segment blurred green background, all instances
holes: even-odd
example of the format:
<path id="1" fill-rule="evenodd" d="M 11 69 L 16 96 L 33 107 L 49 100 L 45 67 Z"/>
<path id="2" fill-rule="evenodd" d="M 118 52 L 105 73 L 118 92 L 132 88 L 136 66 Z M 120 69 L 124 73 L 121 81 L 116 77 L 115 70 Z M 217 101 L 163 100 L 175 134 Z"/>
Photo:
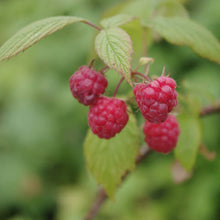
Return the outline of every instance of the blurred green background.
<path id="1" fill-rule="evenodd" d="M 83 24 L 73 24 L 45 39 L 22 54 L 8 61 L 0 63 L 0 219 L 15 220 L 42 220 L 46 219 L 67 220 L 81 220 L 89 208 L 98 188 L 94 180 L 86 170 L 83 154 L 82 144 L 88 127 L 87 122 L 87 114 L 88 108 L 81 105 L 73 99 L 69 89 L 68 81 L 71 74 L 77 70 L 79 66 L 89 63 L 90 56 L 93 46 L 95 30 Z M 96 219 L 145 220 L 183 219 L 194 220 L 220 219 L 220 161 L 218 156 L 214 161 L 208 161 L 202 155 L 198 155 L 192 178 L 181 184 L 175 184 L 172 177 L 173 154 L 164 156 L 154 153 L 129 177 L 118 191 L 114 202 L 108 201 L 102 208 Z M 189 48 L 172 46 L 164 41 L 157 44 L 152 44 L 147 54 L 154 58 L 155 62 L 151 67 L 151 73 L 158 75 L 164 65 L 177 81 L 181 90 L 182 81 L 187 85 L 191 93 L 200 99 L 204 105 L 215 101 L 220 95 L 220 70 L 218 65 L 197 56 Z M 97 24 L 102 16 L 119 1 L 115 0 L 102 1 L 98 0 L 40 0 L 36 1 L 26 0 L 0 0 L 0 45 L 22 27 L 36 20 L 51 16 L 62 15 L 73 15 L 86 18 Z M 220 40 L 220 0 L 194 0 L 184 2 L 192 18 L 208 28 Z M 220 115 L 212 115 L 202 119 L 204 134 L 203 141 L 209 150 L 220 153 Z M 107 94 L 111 95 L 119 77 L 113 72 L 111 76 L 107 74 L 110 86 Z M 124 86 L 119 92 L 125 91 L 128 87 Z"/>

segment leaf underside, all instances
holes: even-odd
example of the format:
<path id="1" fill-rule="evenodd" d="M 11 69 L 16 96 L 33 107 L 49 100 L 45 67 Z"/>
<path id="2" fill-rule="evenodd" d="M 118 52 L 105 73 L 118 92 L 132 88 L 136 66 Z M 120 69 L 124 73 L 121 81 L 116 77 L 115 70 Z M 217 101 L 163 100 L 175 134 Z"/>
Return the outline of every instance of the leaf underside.
<path id="1" fill-rule="evenodd" d="M 66 26 L 73 23 L 82 21 L 86 21 L 85 19 L 77 17 L 67 16 L 58 16 L 56 17 L 52 17 L 40 20 L 29 25 L 25 27 L 18 32 L 7 41 L 4 43 L 0 49 L 0 61 L 11 58 L 12 57 L 23 51 L 24 51 L 42 39 L 61 29 Z"/>
<path id="2" fill-rule="evenodd" d="M 169 42 L 173 44 L 180 45 L 185 45 L 189 47 L 196 53 L 202 57 L 209 59 L 219 64 L 220 64 L 220 44 L 213 34 L 202 26 L 186 18 L 176 17 L 169 18 L 161 17 L 157 17 L 153 19 L 152 24 L 153 29 Z"/>

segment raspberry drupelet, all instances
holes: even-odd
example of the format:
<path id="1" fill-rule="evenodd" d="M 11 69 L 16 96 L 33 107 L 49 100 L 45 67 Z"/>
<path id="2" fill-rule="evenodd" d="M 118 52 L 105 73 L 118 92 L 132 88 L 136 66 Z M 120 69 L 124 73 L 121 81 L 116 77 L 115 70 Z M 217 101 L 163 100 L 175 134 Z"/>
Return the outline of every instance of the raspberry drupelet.
<path id="1" fill-rule="evenodd" d="M 88 122 L 91 129 L 93 133 L 97 135 L 100 139 L 101 138 L 109 139 L 113 137 L 118 133 L 120 133 L 123 128 L 124 128 L 128 121 L 129 117 L 127 113 L 127 107 L 124 101 L 121 100 L 117 98 L 112 98 L 101 96 L 103 97 L 98 98 L 97 102 L 94 104 L 90 106 L 90 109 L 88 115 Z"/>
<path id="2" fill-rule="evenodd" d="M 173 108 L 177 105 L 177 93 L 175 89 L 176 87 L 176 82 L 172 78 L 165 76 L 161 76 L 155 80 L 150 83 L 144 83 L 138 84 L 134 87 L 133 91 L 135 96 L 135 99 L 137 103 L 144 118 L 153 123 L 160 123 L 165 121 L 167 117 L 169 112 L 171 112 Z"/>
<path id="3" fill-rule="evenodd" d="M 158 124 L 155 124 L 148 121 L 146 121 L 144 127 L 143 131 L 145 136 L 145 141 L 151 149 L 152 149 L 158 152 L 165 153 L 169 153 L 176 146 L 178 139 L 178 138 L 180 131 L 179 127 L 178 122 L 175 116 L 171 115 L 169 115 L 166 121 L 162 123 Z"/>
<path id="4" fill-rule="evenodd" d="M 108 84 L 107 80 L 104 75 L 100 73 L 93 70 L 86 66 L 81 66 L 78 70 L 78 71 L 73 74 L 70 78 L 69 80 L 70 88 L 71 91 L 73 96 L 81 103 L 87 106 L 88 105 L 95 103 L 98 97 L 105 92 L 105 88 L 106 88 Z"/>

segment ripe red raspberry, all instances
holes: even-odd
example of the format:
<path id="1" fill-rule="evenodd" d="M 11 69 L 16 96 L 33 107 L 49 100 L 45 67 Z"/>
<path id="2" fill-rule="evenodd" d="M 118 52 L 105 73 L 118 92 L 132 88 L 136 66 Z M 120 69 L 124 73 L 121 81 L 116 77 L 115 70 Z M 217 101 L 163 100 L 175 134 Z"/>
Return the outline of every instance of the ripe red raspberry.
<path id="1" fill-rule="evenodd" d="M 180 131 L 179 127 L 178 122 L 175 116 L 171 115 L 169 115 L 166 121 L 162 123 L 158 124 L 151 123 L 146 120 L 143 131 L 145 135 L 145 141 L 151 149 L 156 150 L 154 151 L 165 153 L 169 153 L 176 145 Z"/>
<path id="2" fill-rule="evenodd" d="M 173 109 L 173 107 L 177 105 L 177 93 L 175 89 L 176 87 L 176 82 L 172 78 L 164 76 L 162 76 L 148 84 L 146 83 L 142 83 L 135 86 L 133 90 L 135 97 L 135 99 L 137 103 L 144 118 L 153 123 L 160 123 L 165 121 L 167 117 L 169 112 Z"/>
<path id="3" fill-rule="evenodd" d="M 96 101 L 99 96 L 99 95 L 104 93 L 108 83 L 105 77 L 101 74 L 91 69 L 86 66 L 83 66 L 79 68 L 79 70 L 72 75 L 69 80 L 70 86 L 71 91 L 73 96 L 81 103 L 87 106 L 92 104 Z"/>
<path id="4" fill-rule="evenodd" d="M 106 97 L 102 97 L 98 98 L 97 102 L 94 104 L 90 106 L 90 109 L 88 115 L 88 119 L 89 125 L 91 128 L 92 132 L 98 136 L 98 137 L 108 139 L 113 137 L 123 129 L 127 123 L 128 119 L 127 108 L 125 102 L 119 99 Z"/>

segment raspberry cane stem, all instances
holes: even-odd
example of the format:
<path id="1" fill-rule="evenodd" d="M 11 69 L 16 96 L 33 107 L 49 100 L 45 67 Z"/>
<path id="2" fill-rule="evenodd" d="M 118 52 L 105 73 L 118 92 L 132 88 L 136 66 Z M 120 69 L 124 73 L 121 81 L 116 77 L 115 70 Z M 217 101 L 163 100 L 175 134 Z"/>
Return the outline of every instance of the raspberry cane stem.
<path id="1" fill-rule="evenodd" d="M 103 68 L 99 70 L 99 73 L 104 75 L 104 72 L 105 74 L 108 70 L 109 68 L 110 67 L 107 66 L 103 67 Z"/>
<path id="2" fill-rule="evenodd" d="M 124 77 L 122 77 L 118 83 L 114 92 L 113 96 L 114 98 L 117 94 L 119 88 L 124 79 Z"/>
<path id="3" fill-rule="evenodd" d="M 138 75 L 142 77 L 147 81 L 151 82 L 151 79 L 147 76 L 139 72 L 133 72 L 130 74 L 134 75 Z"/>

